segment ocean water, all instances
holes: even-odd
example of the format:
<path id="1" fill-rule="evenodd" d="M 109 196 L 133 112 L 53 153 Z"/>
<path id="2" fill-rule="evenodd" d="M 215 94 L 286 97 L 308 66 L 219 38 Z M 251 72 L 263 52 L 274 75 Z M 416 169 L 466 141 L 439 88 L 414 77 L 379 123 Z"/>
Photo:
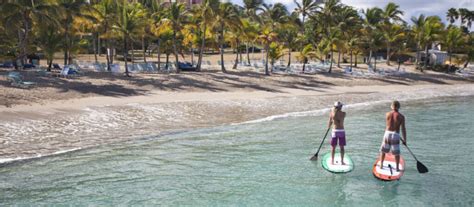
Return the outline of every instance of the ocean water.
<path id="1" fill-rule="evenodd" d="M 429 168 L 430 172 L 426 174 L 419 174 L 416 169 L 416 163 L 406 149 L 402 147 L 402 154 L 406 161 L 406 172 L 400 181 L 384 182 L 372 177 L 371 168 L 377 156 L 384 130 L 384 116 L 389 107 L 385 102 L 348 107 L 346 120 L 347 144 L 346 150 L 355 163 L 355 169 L 347 174 L 332 174 L 322 169 L 320 161 L 308 161 L 321 141 L 327 126 L 327 114 L 289 117 L 282 116 L 245 123 L 193 130 L 160 136 L 151 134 L 132 141 L 112 144 L 36 159 L 1 165 L 0 170 L 0 205 L 159 205 L 223 206 L 228 205 L 261 206 L 446 206 L 474 206 L 474 165 L 471 161 L 474 157 L 474 96 L 467 96 L 407 101 L 403 102 L 401 111 L 407 118 L 408 144 L 419 160 Z M 329 151 L 328 139 L 319 155 Z"/>

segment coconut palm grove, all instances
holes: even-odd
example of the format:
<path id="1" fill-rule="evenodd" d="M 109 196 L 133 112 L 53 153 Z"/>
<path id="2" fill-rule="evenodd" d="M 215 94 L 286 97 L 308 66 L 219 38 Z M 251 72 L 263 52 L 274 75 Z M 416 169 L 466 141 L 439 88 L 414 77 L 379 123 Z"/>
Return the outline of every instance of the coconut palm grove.
<path id="1" fill-rule="evenodd" d="M 297 7 L 291 12 L 283 3 L 269 4 L 261 0 L 244 0 L 243 6 L 217 0 L 192 1 L 188 2 L 149 0 L 5 0 L 0 3 L 1 16 L 0 29 L 0 54 L 5 61 L 12 61 L 17 69 L 26 64 L 28 57 L 40 53 L 47 61 L 47 69 L 51 69 L 55 55 L 62 52 L 64 65 L 72 64 L 78 54 L 94 54 L 97 63 L 97 56 L 106 55 L 106 67 L 109 72 L 113 63 L 119 61 L 125 61 L 125 74 L 129 77 L 129 61 L 155 61 L 160 70 L 165 61 L 160 57 L 166 57 L 165 68 L 172 67 L 179 73 L 180 58 L 184 55 L 192 54 L 192 65 L 198 71 L 203 70 L 203 53 L 220 53 L 221 59 L 218 63 L 223 73 L 227 71 L 224 61 L 232 61 L 234 69 L 244 64 L 250 65 L 250 54 L 256 50 L 264 52 L 264 62 L 265 74 L 270 75 L 276 62 L 285 57 L 287 68 L 292 64 L 291 53 L 297 53 L 295 61 L 305 64 L 311 61 L 319 61 L 329 64 L 329 73 L 342 63 L 349 63 L 350 68 L 355 67 L 362 62 L 376 68 L 376 58 L 382 58 L 388 64 L 401 64 L 411 61 L 420 71 L 431 69 L 452 72 L 460 68 L 465 68 L 474 57 L 474 34 L 469 32 L 474 18 L 474 12 L 465 8 L 452 8 L 446 11 L 446 16 L 412 16 L 409 22 L 402 19 L 404 13 L 396 3 L 389 3 L 383 8 L 376 7 L 359 10 L 335 0 L 320 1 L 316 0 L 295 0 Z M 435 65 L 429 62 L 429 58 L 424 58 L 428 51 L 438 47 L 447 52 L 449 58 L 441 64 Z M 225 60 L 223 55 L 229 51 L 235 52 L 235 60 Z"/>

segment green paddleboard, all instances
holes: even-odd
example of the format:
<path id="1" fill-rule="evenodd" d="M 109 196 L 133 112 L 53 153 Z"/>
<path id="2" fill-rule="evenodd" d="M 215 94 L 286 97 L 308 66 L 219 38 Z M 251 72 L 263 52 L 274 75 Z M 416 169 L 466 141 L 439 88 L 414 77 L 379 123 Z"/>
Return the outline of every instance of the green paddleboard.
<path id="1" fill-rule="evenodd" d="M 344 161 L 345 165 L 341 165 L 341 157 L 340 153 L 336 152 L 334 158 L 334 164 L 335 165 L 331 164 L 331 153 L 329 152 L 325 154 L 324 154 L 321 160 L 322 164 L 322 167 L 327 170 L 334 173 L 346 173 L 352 171 L 354 167 L 354 164 L 351 158 L 346 154 L 344 156 Z"/>

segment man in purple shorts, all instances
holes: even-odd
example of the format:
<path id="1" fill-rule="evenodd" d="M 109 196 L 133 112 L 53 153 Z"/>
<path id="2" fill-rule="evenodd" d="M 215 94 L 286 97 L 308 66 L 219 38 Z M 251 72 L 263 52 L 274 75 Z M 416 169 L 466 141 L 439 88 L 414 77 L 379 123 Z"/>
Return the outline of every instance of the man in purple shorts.
<path id="1" fill-rule="evenodd" d="M 332 132 L 331 147 L 332 145 L 331 158 L 331 162 L 334 166 L 334 161 L 335 149 L 338 143 L 339 143 L 340 148 L 341 160 L 341 164 L 345 166 L 344 159 L 344 147 L 346 144 L 344 125 L 344 119 L 346 115 L 346 113 L 342 111 L 342 107 L 343 105 L 342 103 L 338 101 L 339 102 L 335 102 L 334 107 L 331 111 L 329 119 L 329 124 L 328 128 L 333 124 L 334 124 Z"/>

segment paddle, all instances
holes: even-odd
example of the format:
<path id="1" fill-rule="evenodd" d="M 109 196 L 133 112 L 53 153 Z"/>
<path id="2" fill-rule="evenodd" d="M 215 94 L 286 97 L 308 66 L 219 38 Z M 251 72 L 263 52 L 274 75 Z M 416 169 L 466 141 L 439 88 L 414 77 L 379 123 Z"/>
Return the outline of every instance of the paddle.
<path id="1" fill-rule="evenodd" d="M 410 149 L 406 144 L 405 139 L 404 141 L 402 137 L 401 140 L 402 140 L 404 145 L 417 162 L 417 169 L 419 173 L 426 173 L 428 172 L 428 168 L 417 159 L 415 155 L 414 155 Z"/>
<path id="2" fill-rule="evenodd" d="M 310 158 L 310 160 L 315 161 L 313 160 L 317 160 L 318 156 L 318 154 L 324 142 L 325 138 L 326 138 L 329 131 L 331 127 L 331 125 L 330 125 L 327 130 L 321 143 L 315 155 Z"/>

